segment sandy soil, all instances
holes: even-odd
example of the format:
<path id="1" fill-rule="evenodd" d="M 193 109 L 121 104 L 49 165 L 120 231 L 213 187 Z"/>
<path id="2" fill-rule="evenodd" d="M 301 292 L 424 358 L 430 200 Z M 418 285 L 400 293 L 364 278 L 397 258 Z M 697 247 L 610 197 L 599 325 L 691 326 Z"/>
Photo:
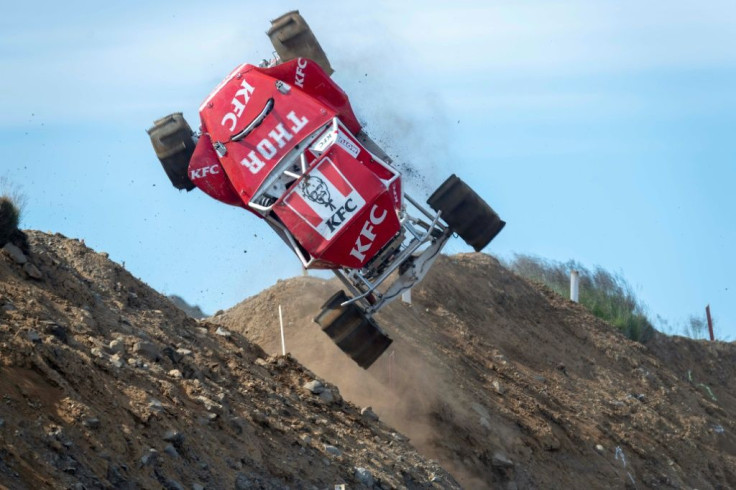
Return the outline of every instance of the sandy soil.
<path id="1" fill-rule="evenodd" d="M 339 283 L 306 277 L 283 281 L 212 319 L 258 343 L 269 353 L 281 352 L 277 307 L 281 304 L 285 315 L 287 351 L 311 370 L 338 387 L 345 398 L 361 406 L 370 405 L 382 419 L 410 437 L 412 443 L 424 456 L 435 459 L 467 489 L 504 488 L 736 488 L 736 344 L 655 336 L 646 346 L 628 340 L 578 306 L 507 271 L 490 255 L 467 254 L 440 258 L 428 277 L 413 291 L 413 305 L 394 303 L 376 317 L 396 341 L 385 355 L 366 372 L 338 350 L 311 320 L 325 299 L 340 288 Z"/>

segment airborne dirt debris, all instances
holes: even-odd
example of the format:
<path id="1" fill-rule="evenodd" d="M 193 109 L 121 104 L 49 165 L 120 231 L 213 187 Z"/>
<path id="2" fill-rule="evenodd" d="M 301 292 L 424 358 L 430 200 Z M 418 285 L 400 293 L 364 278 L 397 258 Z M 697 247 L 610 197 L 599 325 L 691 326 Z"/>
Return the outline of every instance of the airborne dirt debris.
<path id="1" fill-rule="evenodd" d="M 397 302 L 382 310 L 376 317 L 396 341 L 368 372 L 357 367 L 311 320 L 327 297 L 340 288 L 339 282 L 303 277 L 283 281 L 212 319 L 229 330 L 241 333 L 270 352 L 281 352 L 277 307 L 283 305 L 287 351 L 325 380 L 338 386 L 344 398 L 364 407 L 370 406 L 378 417 L 408 436 L 419 452 L 438 461 L 467 489 L 501 488 L 536 489 L 565 488 L 736 488 L 736 343 L 698 341 L 656 334 L 647 345 L 632 342 L 579 306 L 506 270 L 493 258 L 480 253 L 440 258 L 428 275 L 412 292 L 412 306 Z"/>
<path id="2" fill-rule="evenodd" d="M 76 240 L 28 231 L 31 253 L 28 259 L 41 274 L 35 280 L 4 251 L 0 257 L 0 489 L 63 489 L 134 488 L 159 489 L 332 488 L 338 483 L 350 488 L 460 488 L 453 478 L 436 463 L 422 458 L 404 437 L 381 421 L 362 416 L 360 408 L 343 400 L 337 387 L 318 377 L 289 356 L 269 356 L 235 330 L 188 317 L 169 300 L 130 275 L 125 269 Z M 318 395 L 303 385 L 317 380 L 323 389 Z"/>

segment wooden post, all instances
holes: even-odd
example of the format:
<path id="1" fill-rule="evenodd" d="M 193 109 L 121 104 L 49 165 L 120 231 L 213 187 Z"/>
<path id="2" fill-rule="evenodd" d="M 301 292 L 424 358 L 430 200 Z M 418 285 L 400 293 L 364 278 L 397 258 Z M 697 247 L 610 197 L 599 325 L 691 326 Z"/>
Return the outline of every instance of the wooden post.
<path id="1" fill-rule="evenodd" d="M 713 325 L 710 311 L 710 307 L 708 304 L 706 307 L 706 313 L 709 331 L 710 339 L 712 341 L 714 341 L 714 336 Z"/>

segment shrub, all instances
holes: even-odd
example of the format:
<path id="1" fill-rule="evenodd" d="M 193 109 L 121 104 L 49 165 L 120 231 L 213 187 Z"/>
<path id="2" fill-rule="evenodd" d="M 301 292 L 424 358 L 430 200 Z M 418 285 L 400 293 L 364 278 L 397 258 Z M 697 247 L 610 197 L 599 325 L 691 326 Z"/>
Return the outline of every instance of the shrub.
<path id="1" fill-rule="evenodd" d="M 27 238 L 23 232 L 19 230 L 20 223 L 25 205 L 27 200 L 25 194 L 19 186 L 13 183 L 6 176 L 0 176 L 0 248 L 9 241 L 13 242 L 26 252 L 28 247 Z"/>
<path id="2" fill-rule="evenodd" d="M 17 233 L 20 219 L 20 210 L 10 198 L 6 196 L 0 196 L 0 246 L 4 245 Z"/>
<path id="3" fill-rule="evenodd" d="M 527 255 L 517 255 L 506 265 L 512 270 L 523 277 L 543 284 L 564 297 L 569 297 L 570 271 L 578 270 L 580 278 L 579 300 L 591 313 L 613 325 L 630 339 L 643 342 L 650 338 L 654 329 L 645 312 L 645 307 L 636 297 L 630 285 L 620 274 L 613 274 L 599 267 L 591 271 L 575 261 L 564 263 L 547 260 Z"/>

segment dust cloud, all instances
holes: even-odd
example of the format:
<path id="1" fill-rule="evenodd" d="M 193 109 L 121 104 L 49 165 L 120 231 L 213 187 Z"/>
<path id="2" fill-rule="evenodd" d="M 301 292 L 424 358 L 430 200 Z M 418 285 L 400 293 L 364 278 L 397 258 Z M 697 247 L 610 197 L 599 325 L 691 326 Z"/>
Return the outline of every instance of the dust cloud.
<path id="1" fill-rule="evenodd" d="M 342 353 L 312 320 L 323 302 L 341 287 L 338 282 L 302 277 L 283 281 L 214 319 L 256 341 L 268 352 L 280 352 L 278 305 L 284 310 L 287 350 L 321 378 L 338 386 L 345 399 L 361 407 L 371 406 L 383 422 L 407 435 L 420 453 L 441 463 L 464 488 L 619 488 L 634 480 L 638 487 L 668 486 L 694 488 L 736 485 L 734 466 L 736 389 L 733 372 L 736 349 L 727 343 L 670 340 L 658 335 L 645 346 L 623 338 L 616 329 L 589 314 L 582 307 L 517 277 L 486 254 L 463 254 L 439 258 L 425 279 L 412 290 L 412 305 L 393 302 L 376 315 L 376 322 L 390 334 L 395 344 L 366 372 Z M 707 474 L 699 470 L 711 463 L 721 471 Z M 625 455 L 627 466 L 623 469 L 619 455 Z M 560 467 L 575 469 L 561 473 Z"/>
<path id="2" fill-rule="evenodd" d="M 428 67 L 419 64 L 411 58 L 408 48 L 388 51 L 390 46 L 400 46 L 402 41 L 391 32 L 383 32 L 382 42 L 351 47 L 350 53 L 335 48 L 329 55 L 337 69 L 333 77 L 348 95 L 355 112 L 366 133 L 383 148 L 394 161 L 394 165 L 405 175 L 404 183 L 410 193 L 419 198 L 431 194 L 452 171 L 448 168 L 452 162 L 449 149 L 454 129 L 447 107 L 427 75 Z"/>

